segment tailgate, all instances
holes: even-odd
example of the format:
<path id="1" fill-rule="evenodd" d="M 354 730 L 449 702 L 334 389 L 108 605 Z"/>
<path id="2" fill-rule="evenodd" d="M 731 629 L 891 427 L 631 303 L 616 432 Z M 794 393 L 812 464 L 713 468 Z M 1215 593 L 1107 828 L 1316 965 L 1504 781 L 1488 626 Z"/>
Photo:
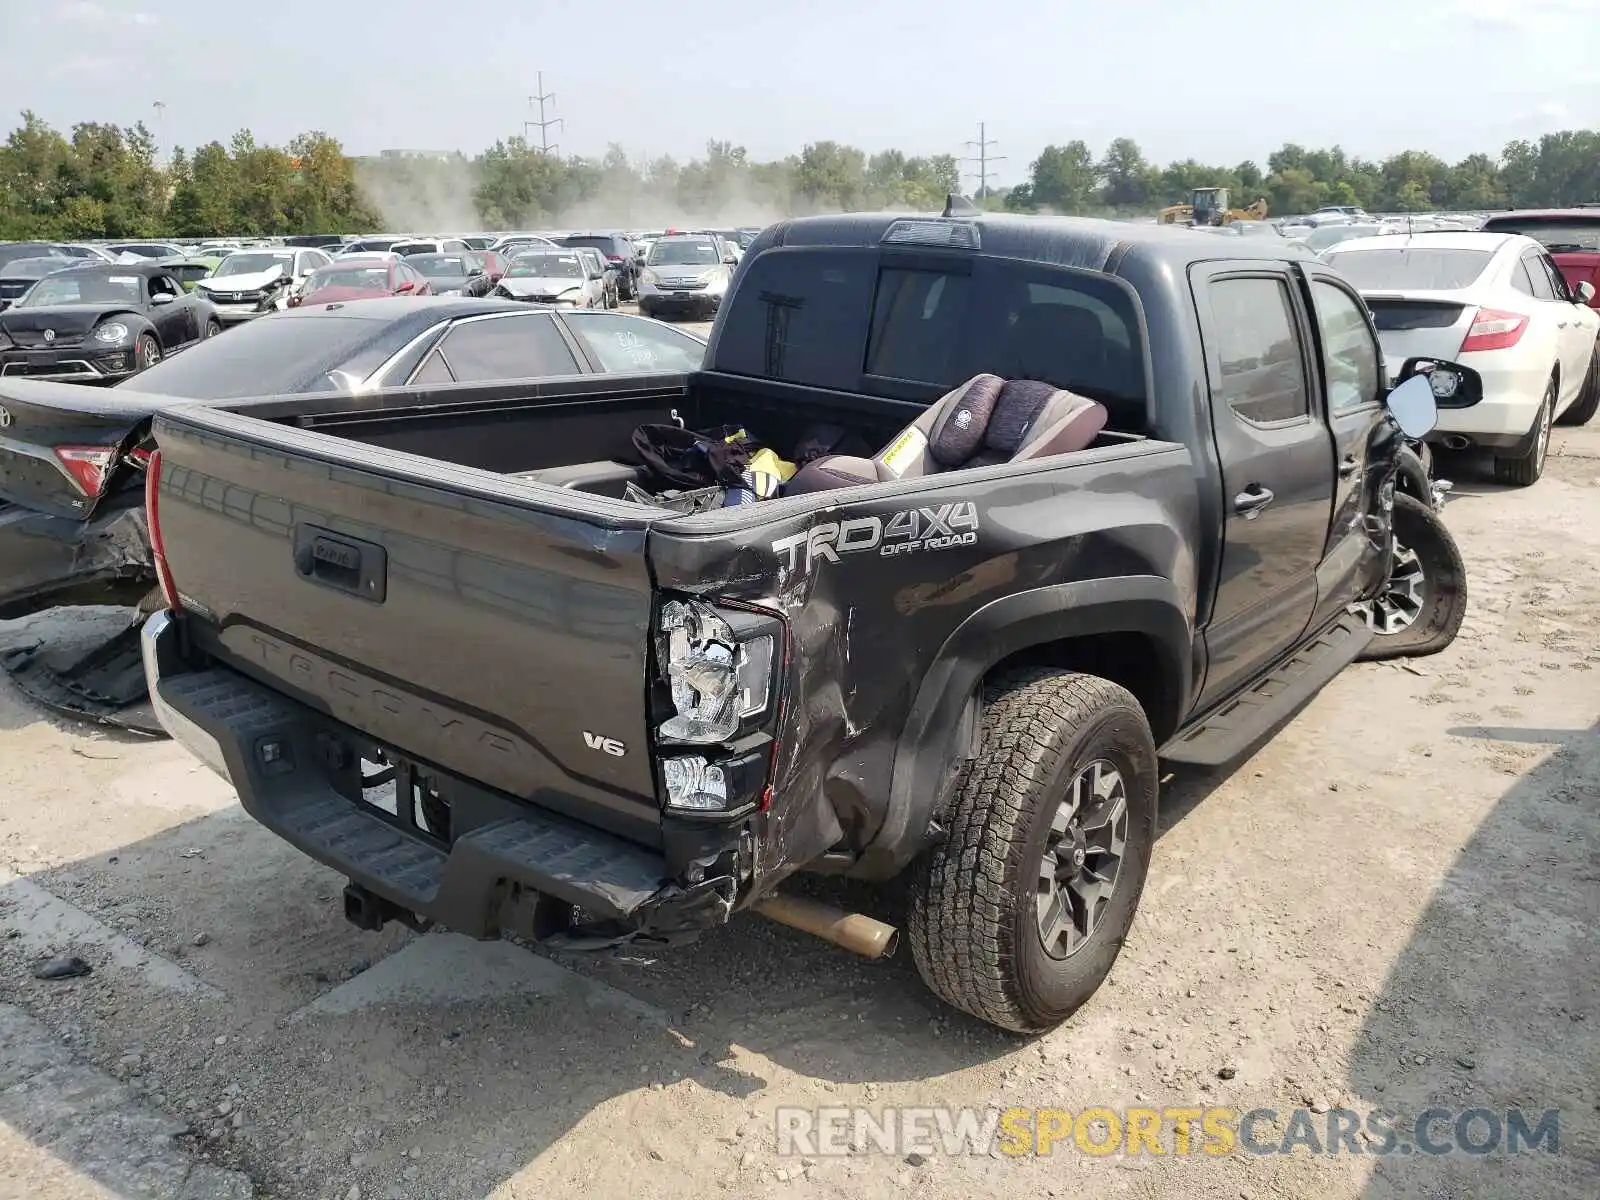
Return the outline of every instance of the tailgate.
<path id="1" fill-rule="evenodd" d="M 118 462 L 156 408 L 149 397 L 70 384 L 8 379 L 0 382 L 0 501 L 59 516 L 88 517 L 108 489 L 98 486 L 129 469 Z"/>
<path id="2" fill-rule="evenodd" d="M 229 665 L 326 713 L 409 757 L 634 839 L 659 839 L 659 812 L 647 736 L 646 663 L 653 594 L 644 551 L 648 525 L 636 505 L 562 491 L 222 411 L 190 409 L 163 413 L 154 424 L 160 451 L 158 523 L 174 586 L 200 623 L 201 640 Z"/>

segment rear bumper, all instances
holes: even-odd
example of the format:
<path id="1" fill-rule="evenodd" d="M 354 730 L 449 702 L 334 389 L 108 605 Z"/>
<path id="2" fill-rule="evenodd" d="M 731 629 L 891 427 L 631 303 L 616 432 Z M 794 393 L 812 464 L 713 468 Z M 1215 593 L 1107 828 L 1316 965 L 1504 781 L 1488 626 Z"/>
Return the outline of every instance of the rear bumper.
<path id="1" fill-rule="evenodd" d="M 641 290 L 638 296 L 638 303 L 642 312 L 669 312 L 678 313 L 715 312 L 720 307 L 722 293 L 710 294 L 703 292 L 668 292 Z"/>
<path id="2" fill-rule="evenodd" d="M 1493 361 L 1504 356 L 1491 352 L 1458 354 L 1458 362 L 1480 373 L 1484 382 L 1484 398 L 1477 404 L 1465 409 L 1440 409 L 1436 428 L 1427 440 L 1437 443 L 1452 435 L 1464 436 L 1475 446 L 1487 450 L 1516 451 L 1531 441 L 1531 433 L 1549 381 L 1549 364 L 1510 365 Z"/>
<path id="3" fill-rule="evenodd" d="M 113 508 L 86 521 L 40 513 L 18 506 L 0 505 L 0 619 L 16 618 L 63 602 L 102 603 L 133 600 L 155 582 L 143 507 Z"/>
<path id="4" fill-rule="evenodd" d="M 360 798 L 360 760 L 370 745 L 355 731 L 222 665 L 195 670 L 186 664 L 181 622 L 164 611 L 151 617 L 142 631 L 141 647 L 152 706 L 165 731 L 233 785 L 245 810 L 269 830 L 394 907 L 472 937 L 492 939 L 507 931 L 532 940 L 565 929 L 579 909 L 578 928 L 601 926 L 620 940 L 633 936 L 670 939 L 725 923 L 732 911 L 735 890 L 731 877 L 707 875 L 691 884 L 661 855 L 600 830 L 436 772 L 430 775 L 451 793 L 451 841 L 435 839 Z"/>

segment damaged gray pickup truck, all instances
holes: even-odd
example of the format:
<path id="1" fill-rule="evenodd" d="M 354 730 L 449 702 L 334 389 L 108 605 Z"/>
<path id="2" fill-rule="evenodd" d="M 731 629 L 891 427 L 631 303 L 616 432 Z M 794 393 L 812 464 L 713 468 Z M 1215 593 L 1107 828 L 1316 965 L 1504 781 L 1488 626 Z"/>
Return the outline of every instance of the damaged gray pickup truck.
<path id="1" fill-rule="evenodd" d="M 149 689 L 168 732 L 230 780 L 256 820 L 347 878 L 345 915 L 368 929 L 390 920 L 586 945 L 686 938 L 754 910 L 872 955 L 891 950 L 896 929 L 777 891 L 799 871 L 909 882 L 908 941 L 925 980 L 948 1003 L 1008 1030 L 1031 1031 L 1061 1022 L 1106 978 L 1133 919 L 1155 839 L 1160 755 L 1183 763 L 1229 763 L 1360 655 L 1437 651 L 1455 636 L 1466 593 L 1460 558 L 1434 511 L 1394 489 L 1404 435 L 1421 436 L 1441 405 L 1474 403 L 1482 382 L 1455 364 L 1409 363 L 1386 394 L 1376 338 L 1358 293 L 1318 259 L 1291 246 L 1100 222 L 979 215 L 955 204 L 941 217 L 854 215 L 786 221 L 764 231 L 744 257 L 712 333 L 705 370 L 687 374 L 430 387 L 162 408 L 148 478 L 149 529 L 167 605 L 143 631 Z M 699 432 L 738 426 L 797 469 L 775 497 L 692 512 L 651 483 L 636 431 L 675 425 Z M 859 455 L 797 453 L 817 426 L 848 432 Z M 1425 574 L 1391 595 L 1398 542 Z"/>

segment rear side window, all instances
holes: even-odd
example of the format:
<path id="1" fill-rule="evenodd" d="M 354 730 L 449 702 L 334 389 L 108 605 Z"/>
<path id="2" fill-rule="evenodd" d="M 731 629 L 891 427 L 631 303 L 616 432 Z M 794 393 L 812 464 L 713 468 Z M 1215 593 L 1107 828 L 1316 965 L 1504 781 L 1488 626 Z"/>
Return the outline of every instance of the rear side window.
<path id="1" fill-rule="evenodd" d="M 606 372 L 689 371 L 700 369 L 704 354 L 704 344 L 668 325 L 627 314 L 591 312 L 575 312 L 566 315 L 567 325 Z"/>
<path id="2" fill-rule="evenodd" d="M 440 346 L 455 379 L 462 382 L 506 380 L 581 373 L 576 360 L 548 314 L 528 314 L 467 321 L 451 331 Z"/>
<path id="3" fill-rule="evenodd" d="M 1221 376 L 1213 382 L 1214 399 L 1226 404 L 1243 419 L 1262 425 L 1305 417 L 1310 409 L 1300 348 L 1286 282 L 1275 278 L 1234 278 L 1214 281 L 1208 289 Z"/>
<path id="4" fill-rule="evenodd" d="M 1572 297 L 1564 276 L 1553 260 L 1547 255 L 1541 255 L 1537 261 L 1543 268 L 1550 284 L 1554 297 L 1559 300 L 1570 301 Z"/>
<path id="5" fill-rule="evenodd" d="M 1556 296 L 1548 275 L 1545 270 L 1540 256 L 1529 253 L 1523 256 L 1522 261 L 1531 282 L 1532 294 L 1537 298 L 1544 300 L 1554 300 Z"/>

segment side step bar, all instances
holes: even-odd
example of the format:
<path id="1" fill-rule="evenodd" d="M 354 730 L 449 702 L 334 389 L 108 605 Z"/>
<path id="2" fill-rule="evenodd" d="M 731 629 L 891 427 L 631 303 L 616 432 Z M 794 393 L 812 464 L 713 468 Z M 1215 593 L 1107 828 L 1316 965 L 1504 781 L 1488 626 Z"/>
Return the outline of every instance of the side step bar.
<path id="1" fill-rule="evenodd" d="M 1159 749 L 1160 756 L 1171 761 L 1209 767 L 1223 766 L 1240 757 L 1298 709 L 1359 655 L 1374 636 L 1362 617 L 1345 614 L 1277 665 L 1268 675 L 1179 733 Z"/>

